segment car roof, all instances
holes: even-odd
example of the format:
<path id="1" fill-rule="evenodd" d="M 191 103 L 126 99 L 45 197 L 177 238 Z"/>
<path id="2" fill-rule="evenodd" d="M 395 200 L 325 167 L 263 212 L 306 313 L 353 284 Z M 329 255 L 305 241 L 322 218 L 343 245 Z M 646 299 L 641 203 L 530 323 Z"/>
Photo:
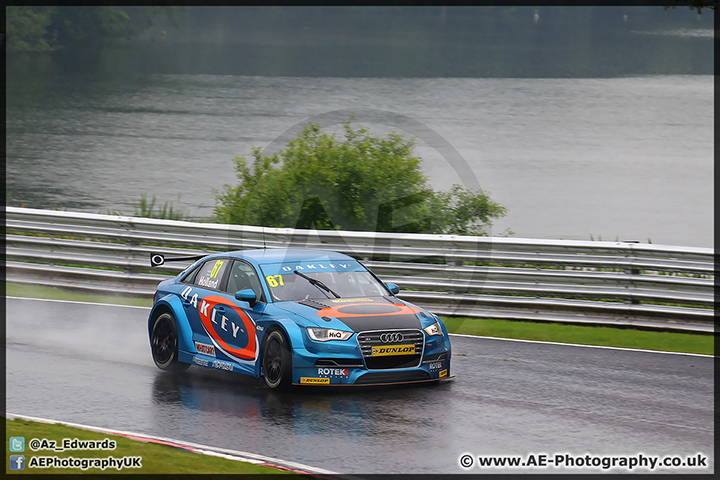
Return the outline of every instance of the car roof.
<path id="1" fill-rule="evenodd" d="M 347 255 L 341 253 L 330 251 L 293 248 L 268 248 L 264 249 L 238 250 L 216 255 L 228 256 L 245 259 L 255 263 L 262 264 L 293 262 L 304 261 L 302 262 L 315 261 L 354 261 L 355 259 Z"/>

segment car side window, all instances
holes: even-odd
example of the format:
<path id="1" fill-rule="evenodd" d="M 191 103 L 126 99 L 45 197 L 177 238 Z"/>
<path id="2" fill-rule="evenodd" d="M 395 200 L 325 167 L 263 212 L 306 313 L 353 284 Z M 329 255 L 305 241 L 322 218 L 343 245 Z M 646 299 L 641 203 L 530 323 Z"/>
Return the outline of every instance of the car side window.
<path id="1" fill-rule="evenodd" d="M 200 267 L 194 279 L 193 284 L 203 288 L 214 289 L 220 289 L 222 279 L 227 268 L 230 262 L 226 257 L 225 259 L 213 259 L 206 262 Z"/>
<path id="2" fill-rule="evenodd" d="M 225 291 L 232 295 L 243 289 L 252 289 L 255 293 L 258 301 L 264 301 L 264 297 L 261 285 L 260 280 L 254 268 L 250 265 L 242 261 L 235 260 L 229 273 L 227 285 Z"/>
<path id="3" fill-rule="evenodd" d="M 200 265 L 198 265 L 193 268 L 187 273 L 186 273 L 180 281 L 181 283 L 190 284 L 194 284 L 194 279 L 197 273 L 200 268 Z"/>

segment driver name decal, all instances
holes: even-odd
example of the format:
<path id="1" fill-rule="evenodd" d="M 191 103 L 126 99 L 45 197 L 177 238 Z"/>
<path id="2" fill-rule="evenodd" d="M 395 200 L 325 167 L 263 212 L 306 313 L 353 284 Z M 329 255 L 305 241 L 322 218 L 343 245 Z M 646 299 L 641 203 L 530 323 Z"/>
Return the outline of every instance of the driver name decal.
<path id="1" fill-rule="evenodd" d="M 217 289 L 222 275 L 223 269 L 225 262 L 224 260 L 217 260 L 213 266 L 211 271 L 204 276 L 200 276 L 197 280 L 197 284 L 202 287 L 214 289 Z"/>

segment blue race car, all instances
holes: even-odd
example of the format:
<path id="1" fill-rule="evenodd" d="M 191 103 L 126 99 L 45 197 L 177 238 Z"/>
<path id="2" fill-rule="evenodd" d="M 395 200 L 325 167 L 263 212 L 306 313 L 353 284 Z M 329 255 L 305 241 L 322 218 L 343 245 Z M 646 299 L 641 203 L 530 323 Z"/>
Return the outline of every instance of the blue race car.
<path id="1" fill-rule="evenodd" d="M 269 388 L 284 388 L 290 385 L 372 385 L 434 381 L 450 378 L 451 345 L 446 328 L 437 316 L 396 297 L 399 287 L 393 283 L 384 284 L 357 260 L 341 253 L 300 249 L 255 249 L 184 258 L 198 260 L 174 278 L 164 280 L 158 285 L 148 323 L 152 355 L 155 363 L 160 369 L 178 371 L 196 365 L 262 377 Z M 151 264 L 160 265 L 166 260 L 162 254 L 151 254 Z"/>

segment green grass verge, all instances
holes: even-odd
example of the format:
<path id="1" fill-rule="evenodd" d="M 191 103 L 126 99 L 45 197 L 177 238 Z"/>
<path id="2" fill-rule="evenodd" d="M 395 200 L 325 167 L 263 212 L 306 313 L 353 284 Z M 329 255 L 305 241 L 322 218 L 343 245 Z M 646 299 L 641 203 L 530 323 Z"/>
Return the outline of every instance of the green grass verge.
<path id="1" fill-rule="evenodd" d="M 89 473 L 103 473 L 116 474 L 120 473 L 157 474 L 287 474 L 302 478 L 309 478 L 305 475 L 295 474 L 284 470 L 216 457 L 192 453 L 168 446 L 141 442 L 125 438 L 56 424 L 47 424 L 18 419 L 12 420 L 6 419 L 6 449 L 8 461 L 6 465 L 6 474 L 37 474 L 60 473 L 68 474 Z M 125 457 L 141 457 L 141 468 L 130 468 L 119 470 L 115 468 L 90 468 L 86 470 L 79 468 L 30 468 L 31 457 L 42 457 L 45 456 L 63 458 L 106 458 L 111 456 L 117 459 Z M 72 450 L 61 452 L 46 450 L 33 451 L 28 447 L 31 439 L 56 441 L 61 446 L 63 439 L 96 440 L 100 441 L 107 439 L 117 442 L 113 450 Z M 9 437 L 23 437 L 25 441 L 25 451 L 18 454 L 25 456 L 25 470 L 10 470 L 9 456 L 16 453 L 10 451 Z"/>
<path id="2" fill-rule="evenodd" d="M 544 322 L 529 322 L 509 320 L 443 317 L 444 322 L 451 333 L 567 343 L 608 346 L 628 348 L 714 355 L 714 334 L 700 334 L 650 331 L 624 328 L 589 326 Z M 21 285 L 9 283 L 6 286 L 6 295 L 13 296 L 67 300 L 72 300 L 95 303 L 105 303 L 144 306 L 151 307 L 152 300 L 112 296 L 91 295 L 67 292 L 53 288 Z"/>
<path id="3" fill-rule="evenodd" d="M 714 335 L 688 333 L 666 332 L 599 326 L 589 326 L 544 322 L 532 322 L 504 320 L 449 317 L 442 317 L 443 321 L 450 333 L 456 333 L 506 338 L 616 347 L 651 350 L 714 355 Z"/>

